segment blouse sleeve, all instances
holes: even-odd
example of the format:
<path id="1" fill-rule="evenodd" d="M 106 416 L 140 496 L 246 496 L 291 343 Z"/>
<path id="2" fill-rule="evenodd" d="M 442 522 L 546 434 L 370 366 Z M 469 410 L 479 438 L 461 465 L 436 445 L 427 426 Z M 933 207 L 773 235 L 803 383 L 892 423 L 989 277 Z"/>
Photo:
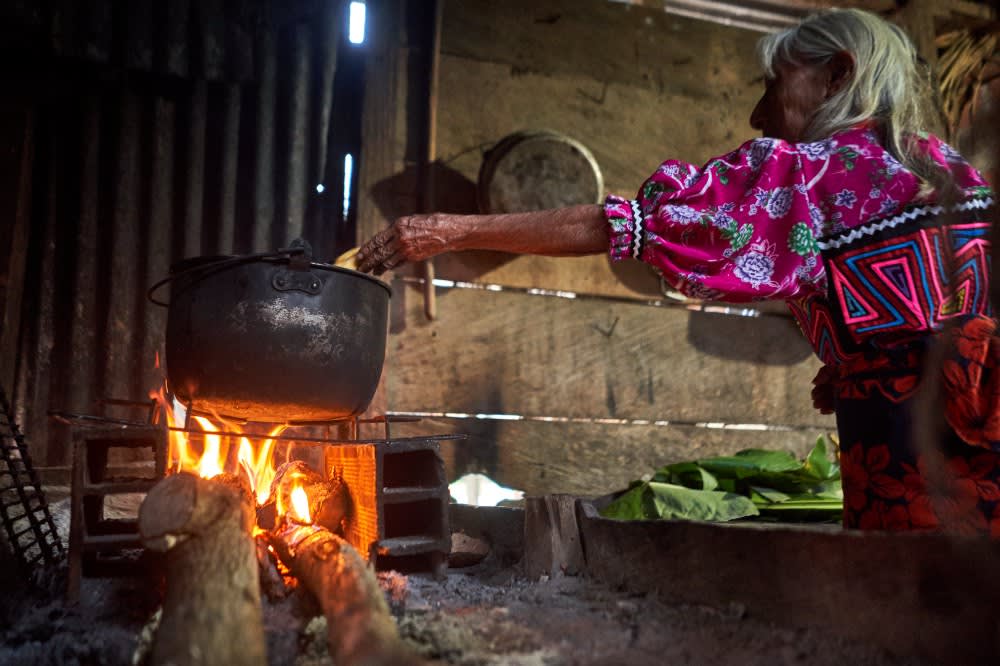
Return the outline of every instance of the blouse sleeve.
<path id="1" fill-rule="evenodd" d="M 636 198 L 630 200 L 612 195 L 607 198 L 604 208 L 609 227 L 612 259 L 637 258 L 653 266 L 677 290 L 693 298 L 742 302 L 767 299 L 788 299 L 815 288 L 825 278 L 816 240 L 824 217 L 809 198 L 812 160 L 803 160 L 792 144 L 772 139 L 756 139 L 700 168 L 673 159 L 662 164 L 641 188 Z"/>

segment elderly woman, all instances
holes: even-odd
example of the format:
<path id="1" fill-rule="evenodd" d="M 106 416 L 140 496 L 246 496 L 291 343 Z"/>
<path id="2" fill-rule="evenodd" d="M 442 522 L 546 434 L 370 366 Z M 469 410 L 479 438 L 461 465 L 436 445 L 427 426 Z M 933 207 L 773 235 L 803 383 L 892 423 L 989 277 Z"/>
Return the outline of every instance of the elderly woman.
<path id="1" fill-rule="evenodd" d="M 914 49 L 900 29 L 862 10 L 833 10 L 808 18 L 796 27 L 762 38 L 759 49 L 767 86 L 749 121 L 763 136 L 698 167 L 675 160 L 665 161 L 630 200 L 610 195 L 603 206 L 585 205 L 531 213 L 477 216 L 437 214 L 405 216 L 365 244 L 358 253 L 358 269 L 377 273 L 450 250 L 486 249 L 557 256 L 609 252 L 614 260 L 633 256 L 651 265 L 675 288 L 693 298 L 733 301 L 784 299 L 824 365 L 815 382 L 813 401 L 824 412 L 836 411 L 845 499 L 844 526 L 864 529 L 919 530 L 946 529 L 1000 535 L 1000 420 L 996 407 L 998 391 L 988 385 L 996 355 L 990 346 L 994 328 L 988 297 L 990 191 L 982 177 L 943 141 L 922 131 L 919 99 L 925 98 Z M 922 371 L 929 351 L 945 336 L 944 399 L 949 423 L 931 438 L 932 446 L 918 446 L 913 426 Z"/>

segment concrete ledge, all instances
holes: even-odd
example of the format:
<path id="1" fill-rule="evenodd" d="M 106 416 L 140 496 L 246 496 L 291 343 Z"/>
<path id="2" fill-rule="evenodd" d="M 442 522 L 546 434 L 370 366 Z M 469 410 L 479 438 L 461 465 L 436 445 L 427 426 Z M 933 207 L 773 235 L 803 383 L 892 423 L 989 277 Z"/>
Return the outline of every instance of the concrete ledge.
<path id="1" fill-rule="evenodd" d="M 901 535 L 807 529 L 666 521 L 618 521 L 600 517 L 593 503 L 579 499 L 577 513 L 585 559 L 585 572 L 592 577 L 639 592 L 655 592 L 669 601 L 712 605 L 743 604 L 751 616 L 788 625 L 824 627 L 834 633 L 879 645 L 895 654 L 924 656 L 950 663 L 998 663 L 1000 652 L 1000 542 L 927 535 Z"/>

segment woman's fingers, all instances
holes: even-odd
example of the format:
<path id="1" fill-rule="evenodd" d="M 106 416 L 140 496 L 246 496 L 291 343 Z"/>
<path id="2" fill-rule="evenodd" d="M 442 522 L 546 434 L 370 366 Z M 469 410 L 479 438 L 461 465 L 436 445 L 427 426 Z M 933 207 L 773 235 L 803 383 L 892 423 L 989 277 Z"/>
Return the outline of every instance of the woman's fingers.
<path id="1" fill-rule="evenodd" d="M 371 242 L 358 251 L 357 271 L 367 272 L 379 275 L 388 270 L 393 270 L 407 261 L 406 252 L 398 241 L 394 239 L 382 245 Z"/>
<path id="2" fill-rule="evenodd" d="M 397 219 L 393 225 L 377 234 L 361 247 L 357 255 L 358 270 L 378 274 L 395 268 L 408 261 L 415 261 L 433 256 L 447 248 L 447 241 L 442 240 L 440 229 L 435 215 L 413 215 Z"/>
<path id="3" fill-rule="evenodd" d="M 381 265 L 374 271 L 374 274 L 378 275 L 387 270 L 392 270 L 405 263 L 406 259 L 402 251 L 397 251 L 387 259 L 383 261 Z"/>
<path id="4" fill-rule="evenodd" d="M 362 245 L 357 254 L 358 271 L 381 273 L 390 268 L 385 264 L 398 250 L 398 241 L 394 226 L 384 230 Z"/>

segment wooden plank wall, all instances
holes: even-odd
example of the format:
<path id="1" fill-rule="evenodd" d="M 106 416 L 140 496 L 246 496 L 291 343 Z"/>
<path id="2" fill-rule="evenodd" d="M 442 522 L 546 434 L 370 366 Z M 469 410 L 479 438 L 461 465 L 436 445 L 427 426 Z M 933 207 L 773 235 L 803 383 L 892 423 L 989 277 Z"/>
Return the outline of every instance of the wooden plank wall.
<path id="1" fill-rule="evenodd" d="M 419 424 L 396 426 L 396 434 L 462 432 L 470 439 L 443 445 L 450 477 L 475 470 L 530 493 L 600 494 L 620 487 L 659 464 L 760 445 L 802 452 L 834 423 L 811 409 L 809 383 L 818 365 L 791 319 L 779 314 L 750 317 L 689 311 L 661 296 L 657 279 L 643 265 L 613 265 L 604 257 L 555 259 L 468 252 L 438 258 L 437 278 L 492 287 L 475 289 L 439 287 L 436 321 L 425 319 L 418 272 L 405 270 L 395 275 L 392 326 L 386 368 L 386 397 L 389 411 L 427 415 Z M 552 128 L 585 143 L 596 156 L 608 191 L 630 196 L 663 159 L 674 157 L 700 163 L 754 136 L 746 121 L 762 87 L 753 53 L 757 34 L 603 0 L 449 0 L 444 7 L 435 172 L 436 200 L 441 211 L 474 212 L 476 182 L 485 151 L 512 131 Z M 378 147 L 379 167 L 363 166 L 360 235 L 365 236 L 416 205 L 413 146 L 419 144 L 419 85 L 406 80 L 406 66 L 426 41 L 400 28 L 375 50 L 384 72 L 369 71 L 366 106 L 387 119 L 368 136 L 390 136 L 394 148 Z M 412 3 L 387 0 L 378 7 L 413 11 Z M 384 111 L 390 96 L 395 114 Z"/>

